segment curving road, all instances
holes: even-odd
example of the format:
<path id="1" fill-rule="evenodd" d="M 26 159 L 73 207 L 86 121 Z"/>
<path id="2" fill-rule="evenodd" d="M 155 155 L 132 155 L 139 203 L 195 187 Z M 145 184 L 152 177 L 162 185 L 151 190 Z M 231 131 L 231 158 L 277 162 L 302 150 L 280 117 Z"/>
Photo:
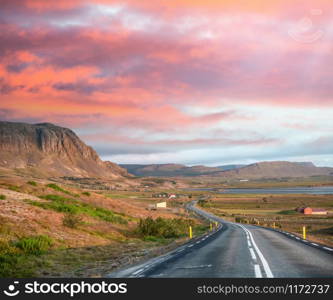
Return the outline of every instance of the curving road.
<path id="1" fill-rule="evenodd" d="M 248 278 L 255 277 L 281 277 L 295 278 L 300 277 L 333 277 L 333 248 L 306 241 L 287 233 L 260 227 L 227 222 L 196 207 L 191 203 L 187 208 L 207 218 L 220 224 L 217 230 L 199 238 L 195 239 L 167 254 L 150 260 L 140 264 L 129 267 L 111 274 L 110 277 L 159 277 L 186 278 L 190 277 L 199 278 L 207 277 L 211 278 L 226 277 Z"/>

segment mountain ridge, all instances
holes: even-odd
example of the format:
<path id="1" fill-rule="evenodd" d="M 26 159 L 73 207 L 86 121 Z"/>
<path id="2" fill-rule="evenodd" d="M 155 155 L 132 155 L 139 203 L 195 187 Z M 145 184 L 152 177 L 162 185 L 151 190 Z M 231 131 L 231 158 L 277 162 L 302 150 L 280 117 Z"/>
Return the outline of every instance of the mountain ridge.
<path id="1" fill-rule="evenodd" d="M 0 167 L 8 169 L 24 169 L 34 171 L 40 174 L 46 174 L 50 176 L 66 176 L 89 177 L 93 176 L 97 177 L 116 178 L 125 176 L 129 176 L 126 170 L 111 162 L 106 162 L 102 161 L 96 151 L 91 147 L 85 144 L 72 130 L 49 123 L 43 123 L 31 124 L 25 123 L 0 121 Z"/>
<path id="2" fill-rule="evenodd" d="M 178 176 L 211 176 L 225 178 L 245 179 L 248 178 L 270 178 L 293 177 L 303 177 L 321 175 L 333 175 L 333 168 L 325 167 L 317 167 L 311 162 L 299 162 L 277 161 L 264 162 L 266 161 L 245 165 L 240 164 L 210 167 L 199 165 L 189 167 L 185 165 L 177 164 L 152 164 L 148 165 L 132 164 L 121 164 L 120 166 L 127 169 L 128 172 L 136 176 L 155 176 L 159 177 Z"/>

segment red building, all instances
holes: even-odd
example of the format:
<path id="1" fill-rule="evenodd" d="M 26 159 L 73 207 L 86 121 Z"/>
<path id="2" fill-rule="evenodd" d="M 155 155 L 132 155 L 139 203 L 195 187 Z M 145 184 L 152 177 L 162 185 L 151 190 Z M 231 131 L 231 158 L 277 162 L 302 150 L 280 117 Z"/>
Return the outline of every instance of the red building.
<path id="1" fill-rule="evenodd" d="M 307 215 L 309 215 L 313 213 L 313 209 L 311 207 L 307 207 L 303 209 L 303 213 Z"/>
<path id="2" fill-rule="evenodd" d="M 319 208 L 303 207 L 298 207 L 300 208 L 296 208 L 296 212 L 297 211 L 306 215 L 314 215 L 312 214 L 319 215 L 326 215 L 328 213 L 327 210 Z"/>

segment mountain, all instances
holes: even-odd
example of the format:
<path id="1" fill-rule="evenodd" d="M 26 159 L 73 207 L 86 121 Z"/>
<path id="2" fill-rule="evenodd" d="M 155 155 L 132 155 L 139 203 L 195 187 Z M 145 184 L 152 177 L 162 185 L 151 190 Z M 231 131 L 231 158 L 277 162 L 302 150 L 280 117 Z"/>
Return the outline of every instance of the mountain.
<path id="1" fill-rule="evenodd" d="M 171 176 L 169 177 L 176 176 L 195 176 L 211 174 L 215 172 L 221 171 L 221 169 L 214 167 L 210 167 L 199 165 L 190 167 L 180 164 L 153 164 L 149 165 L 131 164 L 121 164 L 120 166 L 126 169 L 130 173 L 137 176 L 157 176 L 166 177 Z"/>
<path id="2" fill-rule="evenodd" d="M 236 164 L 238 165 L 227 165 L 215 167 L 210 167 L 199 165 L 190 167 L 180 164 L 153 164 L 149 165 L 131 164 L 123 164 L 119 166 L 124 168 L 130 173 L 137 176 L 158 176 L 162 177 L 189 176 L 210 176 L 234 179 L 276 178 L 289 177 L 305 177 L 319 175 L 333 175 L 333 168 L 321 167 L 316 167 L 312 162 L 294 162 L 274 161 L 272 162 L 259 162 L 254 164 L 246 165 Z"/>
<path id="3" fill-rule="evenodd" d="M 93 148 L 89 147 L 82 141 L 78 137 L 71 129 L 64 128 L 48 123 L 33 124 L 6 122 L 0 122 L 0 167 L 8 169 L 24 169 L 39 174 L 51 176 L 97 177 L 110 178 L 116 178 L 128 175 L 127 171 L 116 164 L 111 162 L 103 162 Z"/>
<path id="4" fill-rule="evenodd" d="M 223 178 L 251 179 L 262 178 L 271 178 L 294 177 L 306 177 L 320 175 L 333 175 L 333 168 L 325 167 L 316 167 L 313 163 L 309 162 L 304 163 L 281 161 L 274 161 L 270 162 L 260 162 L 248 165 L 244 167 L 236 169 L 218 172 L 213 174 L 213 176 L 217 176 Z"/>

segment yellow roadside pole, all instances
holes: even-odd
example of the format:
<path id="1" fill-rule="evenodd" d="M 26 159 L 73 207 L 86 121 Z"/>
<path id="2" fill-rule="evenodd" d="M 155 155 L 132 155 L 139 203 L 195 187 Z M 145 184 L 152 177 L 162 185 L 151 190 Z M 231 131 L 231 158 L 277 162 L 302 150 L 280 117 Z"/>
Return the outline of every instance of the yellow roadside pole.
<path id="1" fill-rule="evenodd" d="M 189 226 L 189 238 L 192 239 L 193 235 L 192 230 L 192 226 Z"/>
<path id="2" fill-rule="evenodd" d="M 213 229 L 212 223 L 210 223 L 210 231 L 214 230 Z"/>
<path id="3" fill-rule="evenodd" d="M 215 227 L 218 227 L 218 222 L 215 222 Z"/>
<path id="4" fill-rule="evenodd" d="M 275 222 L 273 222 L 273 227 L 275 230 L 276 225 L 275 227 Z"/>
<path id="5" fill-rule="evenodd" d="M 259 219 L 257 222 L 257 225 L 259 225 Z"/>
<path id="6" fill-rule="evenodd" d="M 303 226 L 303 238 L 305 241 L 306 237 L 306 228 L 307 227 Z"/>

